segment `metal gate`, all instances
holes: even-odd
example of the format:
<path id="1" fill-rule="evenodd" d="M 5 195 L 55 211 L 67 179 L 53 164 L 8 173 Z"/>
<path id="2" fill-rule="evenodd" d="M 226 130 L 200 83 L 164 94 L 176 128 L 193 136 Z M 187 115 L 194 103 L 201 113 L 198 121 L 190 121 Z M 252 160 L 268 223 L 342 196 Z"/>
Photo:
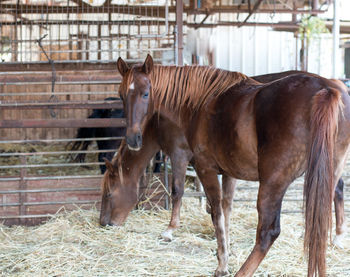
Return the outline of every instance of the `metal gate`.
<path id="1" fill-rule="evenodd" d="M 116 96 L 121 78 L 116 69 L 116 60 L 120 55 L 130 63 L 141 62 L 149 52 L 159 64 L 174 63 L 174 26 L 169 24 L 168 1 L 125 1 L 27 0 L 23 2 L 13 1 L 1 1 L 0 6 L 0 150 L 0 220 L 8 224 L 36 224 L 61 208 L 70 209 L 77 205 L 83 205 L 90 207 L 100 202 L 100 176 L 96 155 L 99 151 L 94 148 L 83 152 L 90 157 L 85 164 L 69 162 L 69 155 L 81 153 L 82 151 L 67 151 L 65 146 L 74 139 L 78 127 L 116 127 L 125 125 L 124 119 L 86 119 L 92 109 L 113 109 L 122 107 L 121 101 L 105 101 L 105 97 Z"/>

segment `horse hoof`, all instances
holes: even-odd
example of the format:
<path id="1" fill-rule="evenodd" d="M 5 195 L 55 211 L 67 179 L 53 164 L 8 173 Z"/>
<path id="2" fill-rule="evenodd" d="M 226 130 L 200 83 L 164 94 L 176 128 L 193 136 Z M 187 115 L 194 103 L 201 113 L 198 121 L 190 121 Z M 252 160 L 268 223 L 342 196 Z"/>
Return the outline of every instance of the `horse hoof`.
<path id="1" fill-rule="evenodd" d="M 340 235 L 336 235 L 335 239 L 333 241 L 333 245 L 338 248 L 343 249 L 344 249 L 344 245 L 343 241 L 344 239 L 344 235 L 342 234 Z"/>
<path id="2" fill-rule="evenodd" d="M 229 274 L 228 270 L 221 270 L 217 269 L 215 272 L 215 276 L 214 274 L 215 277 L 228 276 Z"/>
<path id="3" fill-rule="evenodd" d="M 161 235 L 161 236 L 163 239 L 163 240 L 168 242 L 172 241 L 173 237 L 172 236 L 172 231 L 168 230 L 164 231 Z"/>

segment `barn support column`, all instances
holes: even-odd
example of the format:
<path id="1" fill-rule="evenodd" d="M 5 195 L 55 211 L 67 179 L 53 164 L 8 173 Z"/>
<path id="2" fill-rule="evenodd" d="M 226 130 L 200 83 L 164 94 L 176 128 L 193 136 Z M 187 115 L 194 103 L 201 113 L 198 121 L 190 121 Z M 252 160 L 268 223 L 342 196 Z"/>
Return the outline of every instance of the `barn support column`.
<path id="1" fill-rule="evenodd" d="M 180 66 L 184 65 L 183 64 L 183 0 L 177 0 L 176 3 L 176 50 L 176 64 Z"/>
<path id="2" fill-rule="evenodd" d="M 339 78 L 340 76 L 339 71 L 340 73 L 339 66 L 340 66 L 339 59 L 339 48 L 340 32 L 340 28 L 339 7 L 339 1 L 341 0 L 334 0 L 333 3 L 333 10 L 334 8 L 333 15 L 333 61 L 332 78 Z"/>

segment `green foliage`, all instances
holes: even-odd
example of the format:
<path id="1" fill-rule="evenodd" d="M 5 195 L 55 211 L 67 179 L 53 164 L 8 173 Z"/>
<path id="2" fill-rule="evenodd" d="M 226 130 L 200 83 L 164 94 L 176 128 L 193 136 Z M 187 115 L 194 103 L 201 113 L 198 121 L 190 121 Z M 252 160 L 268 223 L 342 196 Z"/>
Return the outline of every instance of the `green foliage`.
<path id="1" fill-rule="evenodd" d="M 0 36 L 0 44 L 3 50 L 8 51 L 10 47 L 10 38 L 7 36 Z"/>
<path id="2" fill-rule="evenodd" d="M 314 38 L 315 38 L 319 37 L 321 33 L 329 33 L 324 20 L 318 17 L 314 16 L 304 16 L 299 24 L 299 32 L 301 40 L 302 40 L 306 39 L 308 43 Z"/>

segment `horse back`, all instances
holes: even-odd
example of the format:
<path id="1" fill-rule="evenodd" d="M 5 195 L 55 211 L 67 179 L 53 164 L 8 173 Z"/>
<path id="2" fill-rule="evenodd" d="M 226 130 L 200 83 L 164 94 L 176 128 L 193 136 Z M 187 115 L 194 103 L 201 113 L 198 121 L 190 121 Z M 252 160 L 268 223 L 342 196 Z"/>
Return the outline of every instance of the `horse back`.
<path id="1" fill-rule="evenodd" d="M 195 116 L 189 129 L 191 134 L 187 135 L 194 153 L 205 153 L 210 158 L 215 160 L 219 169 L 238 179 L 253 180 L 259 180 L 259 159 L 264 158 L 278 164 L 285 158 L 290 163 L 291 159 L 295 161 L 291 167 L 293 177 L 302 174 L 305 169 L 307 152 L 310 142 L 310 125 L 311 109 L 314 97 L 323 90 L 335 89 L 341 94 L 339 105 L 343 104 L 343 119 L 339 119 L 339 130 L 338 141 L 342 148 L 338 150 L 343 154 L 345 147 L 349 146 L 350 126 L 349 97 L 346 90 L 333 81 L 315 75 L 305 74 L 298 74 L 267 84 L 249 83 L 249 85 L 242 84 L 231 88 L 225 93 L 213 100 Z"/>
<path id="2" fill-rule="evenodd" d="M 340 110 L 337 123 L 338 132 L 336 140 L 337 153 L 344 153 L 349 145 L 350 131 L 349 125 L 350 119 L 350 107 L 349 96 L 345 87 L 333 80 L 326 79 L 315 75 L 305 74 L 297 74 L 269 84 L 262 88 L 256 95 L 254 107 L 255 111 L 258 153 L 270 153 L 272 161 L 274 157 L 281 160 L 281 152 L 286 153 L 285 156 L 293 156 L 295 160 L 295 167 L 296 175 L 301 174 L 304 169 L 307 150 L 311 143 L 311 139 L 310 132 L 312 123 L 311 119 L 314 112 L 312 108 L 315 102 L 319 101 L 318 105 L 323 106 L 325 110 L 330 106 L 332 101 L 336 101 L 336 104 Z M 317 100 L 321 94 L 327 95 L 320 100 Z"/>

